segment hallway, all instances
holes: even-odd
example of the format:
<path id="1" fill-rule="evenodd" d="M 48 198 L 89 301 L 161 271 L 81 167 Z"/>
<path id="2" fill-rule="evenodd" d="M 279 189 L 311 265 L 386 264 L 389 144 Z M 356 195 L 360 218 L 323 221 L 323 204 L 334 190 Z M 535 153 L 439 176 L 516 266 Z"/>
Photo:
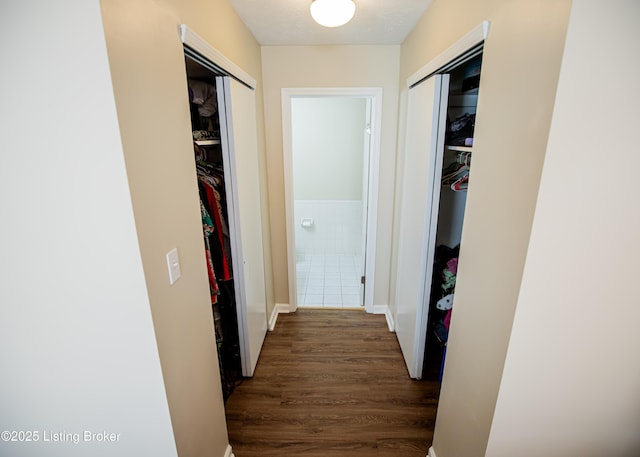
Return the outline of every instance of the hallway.
<path id="1" fill-rule="evenodd" d="M 413 381 L 409 377 L 394 333 L 389 332 L 384 316 L 366 314 L 361 311 L 303 309 L 293 314 L 280 315 L 275 330 L 267 335 L 254 377 L 243 382 L 231 396 L 226 405 L 229 438 L 235 457 L 265 457 L 288 456 L 323 457 L 385 457 L 390 456 L 425 457 L 431 444 L 437 406 L 439 384 Z"/>

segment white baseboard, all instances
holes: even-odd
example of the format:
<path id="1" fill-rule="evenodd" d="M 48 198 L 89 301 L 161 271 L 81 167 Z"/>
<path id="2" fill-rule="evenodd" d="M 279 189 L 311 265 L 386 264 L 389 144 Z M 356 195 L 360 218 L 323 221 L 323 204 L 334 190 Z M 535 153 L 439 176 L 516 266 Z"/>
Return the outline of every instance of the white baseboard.
<path id="1" fill-rule="evenodd" d="M 395 322 L 392 314 L 390 309 L 387 306 L 387 309 L 385 313 L 385 315 L 389 329 L 390 332 L 395 332 Z"/>
<path id="2" fill-rule="evenodd" d="M 428 456 L 426 457 L 436 457 L 436 454 L 433 448 L 434 447 L 430 447 L 428 452 Z"/>
<path id="3" fill-rule="evenodd" d="M 375 305 L 373 308 L 373 314 L 384 314 L 387 321 L 387 323 L 390 333 L 395 331 L 395 325 L 394 320 L 392 314 L 388 305 Z"/>
<path id="4" fill-rule="evenodd" d="M 276 322 L 279 314 L 282 313 L 289 313 L 291 312 L 289 304 L 275 304 L 274 308 L 269 319 L 269 330 L 272 331 L 275 329 Z"/>
<path id="5" fill-rule="evenodd" d="M 378 315 L 382 314 L 386 314 L 389 308 L 388 305 L 374 305 L 373 308 L 373 314 L 377 314 Z"/>
<path id="6" fill-rule="evenodd" d="M 224 455 L 224 457 L 234 457 L 234 455 L 232 451 L 232 447 L 229 445 L 228 445 Z"/>

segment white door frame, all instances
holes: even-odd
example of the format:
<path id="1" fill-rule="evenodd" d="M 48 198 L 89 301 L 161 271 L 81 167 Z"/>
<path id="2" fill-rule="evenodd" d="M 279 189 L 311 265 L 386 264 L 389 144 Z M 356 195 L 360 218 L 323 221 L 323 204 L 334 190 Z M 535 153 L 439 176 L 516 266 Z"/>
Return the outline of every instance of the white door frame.
<path id="1" fill-rule="evenodd" d="M 348 97 L 369 99 L 372 103 L 371 136 L 368 173 L 369 180 L 369 191 L 367 197 L 367 205 L 368 209 L 366 226 L 367 236 L 365 254 L 365 264 L 366 278 L 364 292 L 364 307 L 366 312 L 374 313 L 373 299 L 374 285 L 377 217 L 380 139 L 382 112 L 382 88 L 283 88 L 281 94 L 282 112 L 283 149 L 286 220 L 287 251 L 290 311 L 294 312 L 297 308 L 296 279 L 295 228 L 293 199 L 292 132 L 291 124 L 292 120 L 291 106 L 293 98 Z"/>

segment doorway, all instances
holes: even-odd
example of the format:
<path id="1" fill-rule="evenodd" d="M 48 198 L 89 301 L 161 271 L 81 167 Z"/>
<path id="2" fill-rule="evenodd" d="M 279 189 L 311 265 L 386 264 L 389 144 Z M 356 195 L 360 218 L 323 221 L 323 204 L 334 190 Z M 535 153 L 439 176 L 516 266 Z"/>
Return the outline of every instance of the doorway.
<path id="1" fill-rule="evenodd" d="M 364 270 L 364 240 L 366 236 L 366 224 L 362 222 L 367 208 L 362 204 L 366 199 L 367 183 L 363 165 L 369 152 L 367 121 L 369 117 L 367 112 L 368 102 L 367 98 L 347 97 L 306 97 L 292 99 L 292 150 L 297 302 L 300 307 L 351 308 L 363 306 L 363 285 L 361 280 Z"/>
<path id="2" fill-rule="evenodd" d="M 285 171 L 285 189 L 287 204 L 287 238 L 289 270 L 289 294 L 292 311 L 298 307 L 329 308 L 358 308 L 373 312 L 373 283 L 366 278 L 373 278 L 375 252 L 375 228 L 377 197 L 377 172 L 379 136 L 380 89 L 284 89 L 283 94 L 283 120 Z"/>

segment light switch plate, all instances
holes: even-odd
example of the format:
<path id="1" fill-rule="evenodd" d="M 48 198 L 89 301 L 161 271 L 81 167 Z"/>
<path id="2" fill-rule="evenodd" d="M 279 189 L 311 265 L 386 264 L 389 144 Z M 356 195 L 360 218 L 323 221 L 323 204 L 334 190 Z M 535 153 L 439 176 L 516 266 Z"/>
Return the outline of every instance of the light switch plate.
<path id="1" fill-rule="evenodd" d="M 180 267 L 177 248 L 175 248 L 166 254 L 167 263 L 169 275 L 169 279 L 171 286 L 178 280 L 181 275 Z"/>

